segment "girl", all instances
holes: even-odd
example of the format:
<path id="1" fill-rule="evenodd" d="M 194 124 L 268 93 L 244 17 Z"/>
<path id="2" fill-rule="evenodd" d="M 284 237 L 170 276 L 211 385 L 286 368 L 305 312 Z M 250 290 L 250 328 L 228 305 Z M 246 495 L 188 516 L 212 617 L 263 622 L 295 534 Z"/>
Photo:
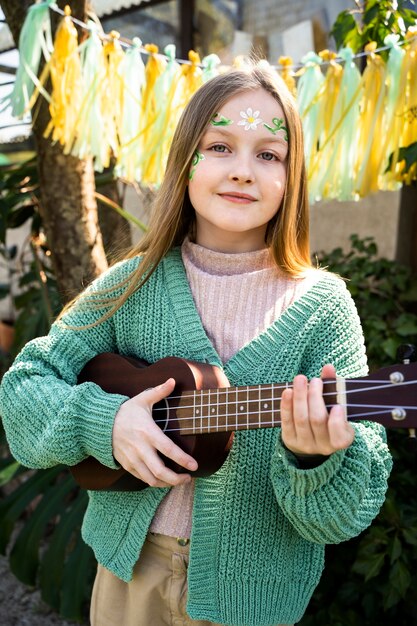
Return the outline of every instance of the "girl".
<path id="1" fill-rule="evenodd" d="M 218 76 L 201 87 L 186 108 L 174 136 L 163 184 L 157 198 L 148 234 L 137 248 L 93 283 L 54 324 L 48 336 L 28 343 L 4 378 L 1 390 L 1 410 L 12 452 L 25 466 L 48 467 L 61 462 L 71 466 L 91 455 L 110 468 L 123 467 L 150 485 L 141 492 L 91 492 L 82 530 L 85 541 L 92 546 L 99 564 L 91 606 L 92 626 L 142 626 L 226 624 L 230 626 L 269 626 L 300 621 L 323 569 L 324 544 L 345 541 L 369 526 L 383 503 L 391 463 L 382 429 L 376 424 L 349 424 L 340 405 L 326 412 L 319 375 L 361 376 L 367 372 L 364 345 L 358 315 L 342 281 L 329 273 L 311 268 L 308 241 L 308 211 L 301 124 L 289 91 L 272 71 L 255 66 Z M 132 398 L 106 393 L 93 383 L 76 384 L 79 372 L 91 357 L 109 351 L 153 361 L 173 355 L 222 367 L 233 386 L 295 380 L 283 395 L 281 407 L 282 427 L 236 432 L 226 462 L 212 477 L 194 479 L 166 468 L 158 451 L 192 472 L 198 463 L 165 436 L 151 418 L 152 405 L 172 393 L 175 377 Z"/>

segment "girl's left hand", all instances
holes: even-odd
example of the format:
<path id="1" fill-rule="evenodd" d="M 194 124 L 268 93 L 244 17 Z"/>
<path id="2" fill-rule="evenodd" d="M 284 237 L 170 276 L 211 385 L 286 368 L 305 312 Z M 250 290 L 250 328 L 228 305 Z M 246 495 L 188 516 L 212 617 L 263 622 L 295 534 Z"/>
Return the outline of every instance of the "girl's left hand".
<path id="1" fill-rule="evenodd" d="M 355 432 L 351 424 L 347 421 L 344 408 L 339 405 L 334 405 L 328 414 L 323 397 L 323 378 L 332 378 L 336 376 L 335 368 L 331 365 L 324 365 L 320 378 L 315 378 L 308 382 L 306 377 L 302 375 L 296 376 L 293 382 L 293 387 L 285 390 L 282 395 L 281 402 L 281 416 L 282 438 L 284 445 L 292 452 L 303 456 L 310 455 L 329 455 L 338 450 L 348 448 L 354 440 Z"/>

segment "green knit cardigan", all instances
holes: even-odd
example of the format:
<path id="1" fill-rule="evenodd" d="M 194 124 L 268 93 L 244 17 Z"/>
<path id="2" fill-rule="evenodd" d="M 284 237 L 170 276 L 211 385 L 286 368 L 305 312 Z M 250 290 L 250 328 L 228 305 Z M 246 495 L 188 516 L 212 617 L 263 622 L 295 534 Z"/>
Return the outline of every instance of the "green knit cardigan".
<path id="1" fill-rule="evenodd" d="M 105 393 L 94 383 L 76 384 L 77 376 L 86 362 L 98 353 L 111 351 L 152 362 L 171 355 L 222 366 L 232 386 L 290 381 L 301 372 L 310 378 L 319 375 L 323 363 L 332 362 L 341 376 L 354 377 L 366 374 L 364 343 L 357 312 L 342 280 L 324 271 L 320 280 L 292 305 L 274 323 L 224 364 L 206 335 L 192 298 L 179 249 L 175 248 L 161 262 L 149 280 L 109 320 L 86 330 L 73 330 L 56 321 L 48 335 L 29 342 L 4 377 L 0 392 L 0 411 L 13 455 L 25 466 L 43 468 L 62 463 L 72 466 L 91 454 L 107 467 L 117 467 L 111 452 L 113 418 L 127 397 Z M 347 450 L 336 452 L 317 468 L 305 470 L 298 467 L 296 459 L 282 445 L 279 427 L 237 433 L 225 464 L 212 477 L 196 479 L 188 580 L 188 614 L 194 619 L 207 620 L 235 626 L 267 626 L 299 622 L 323 570 L 325 544 L 346 541 L 370 525 L 384 501 L 391 461 L 382 427 L 367 422 L 355 424 L 355 440 Z M 129 581 L 155 511 L 169 489 L 148 488 L 140 492 L 91 492 L 82 530 L 84 540 L 93 548 L 98 562 L 125 581 Z M 86 293 L 117 286 L 139 264 L 138 257 L 115 265 L 92 284 Z M 64 317 L 66 324 L 80 326 L 96 320 L 101 314 L 82 299 Z"/>

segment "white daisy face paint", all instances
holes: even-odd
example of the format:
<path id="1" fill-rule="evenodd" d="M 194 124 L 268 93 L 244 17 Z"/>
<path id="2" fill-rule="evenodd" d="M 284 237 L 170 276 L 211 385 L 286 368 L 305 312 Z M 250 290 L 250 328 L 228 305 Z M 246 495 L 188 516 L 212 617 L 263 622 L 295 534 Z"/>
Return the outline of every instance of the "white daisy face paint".
<path id="1" fill-rule="evenodd" d="M 240 93 L 231 98 L 212 116 L 201 139 L 190 168 L 188 194 L 196 216 L 196 242 L 208 248 L 225 252 L 241 252 L 259 249 L 265 246 L 265 234 L 269 222 L 280 209 L 285 190 L 287 168 L 288 142 L 286 138 L 284 113 L 279 103 L 261 88 Z"/>
<path id="2" fill-rule="evenodd" d="M 288 143 L 288 132 L 283 118 L 275 117 L 272 120 L 272 125 L 265 122 L 263 120 L 260 116 L 260 110 L 253 110 L 252 107 L 248 107 L 246 111 L 240 111 L 240 115 L 243 119 L 239 120 L 237 123 L 238 126 L 243 126 L 245 130 L 257 130 L 261 125 L 274 135 L 281 134 L 279 135 Z M 234 123 L 234 121 L 216 113 L 212 118 L 210 122 L 212 126 L 218 127 L 223 126 L 228 126 Z"/>
<path id="3" fill-rule="evenodd" d="M 240 115 L 243 119 L 238 122 L 238 126 L 244 126 L 244 130 L 256 130 L 257 126 L 264 121 L 259 117 L 260 112 L 259 110 L 255 111 L 250 107 L 245 111 L 240 111 Z"/>

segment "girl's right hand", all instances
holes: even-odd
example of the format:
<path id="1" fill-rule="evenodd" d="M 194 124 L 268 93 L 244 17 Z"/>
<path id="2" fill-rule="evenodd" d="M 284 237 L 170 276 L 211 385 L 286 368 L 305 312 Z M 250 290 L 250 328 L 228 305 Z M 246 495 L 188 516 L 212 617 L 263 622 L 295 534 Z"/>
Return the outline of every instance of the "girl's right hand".
<path id="1" fill-rule="evenodd" d="M 166 467 L 158 453 L 158 451 L 185 468 L 192 471 L 196 470 L 198 466 L 196 461 L 166 436 L 152 418 L 152 406 L 172 393 L 175 386 L 175 380 L 171 378 L 164 383 L 154 388 L 149 389 L 133 397 L 122 404 L 115 418 L 112 437 L 113 455 L 118 463 L 126 470 L 141 480 L 153 487 L 163 487 L 179 485 L 189 482 L 192 477 L 188 474 L 178 474 Z"/>

